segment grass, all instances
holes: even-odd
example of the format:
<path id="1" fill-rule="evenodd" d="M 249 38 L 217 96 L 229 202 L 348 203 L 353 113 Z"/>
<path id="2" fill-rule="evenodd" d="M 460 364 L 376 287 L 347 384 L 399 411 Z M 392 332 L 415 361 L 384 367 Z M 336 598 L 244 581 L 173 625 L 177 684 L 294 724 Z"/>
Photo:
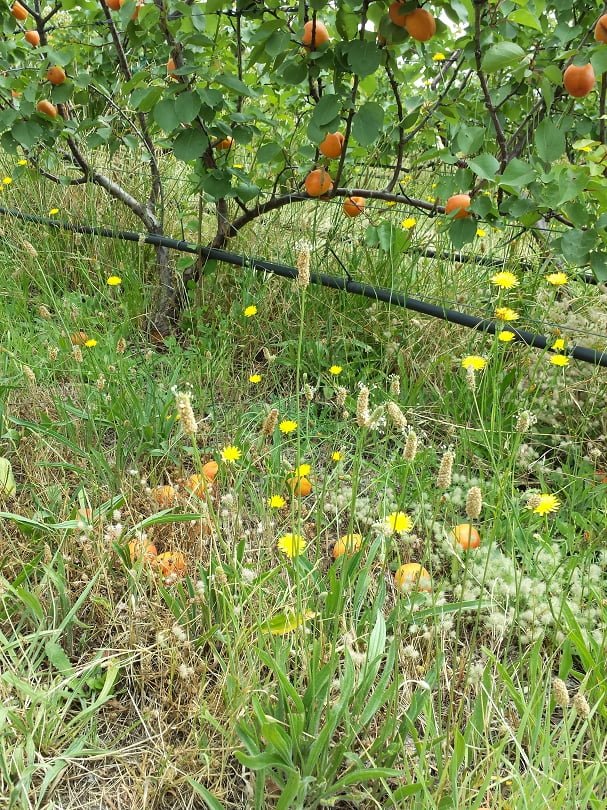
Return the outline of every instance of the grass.
<path id="1" fill-rule="evenodd" d="M 607 800 L 605 631 L 607 627 L 604 464 L 605 452 L 604 371 L 580 363 L 555 368 L 548 355 L 362 299 L 220 266 L 211 267 L 190 300 L 180 333 L 160 348 L 147 343 L 142 327 L 152 288 L 148 251 L 133 245 L 41 230 L 4 219 L 0 311 L 0 454 L 10 461 L 17 485 L 1 502 L 0 808 L 166 807 L 261 808 L 603 808 Z M 518 310 L 520 326 L 554 334 L 558 323 L 567 342 L 604 348 L 606 291 L 572 281 L 560 291 L 544 281 L 552 266 L 527 237 L 492 231 L 474 241 L 472 252 L 507 257 L 522 284 L 512 291 L 497 291 L 485 266 L 419 259 L 412 246 L 448 248 L 440 223 L 421 221 L 405 233 L 400 223 L 409 213 L 376 205 L 357 221 L 344 221 L 337 206 L 297 203 L 239 237 L 234 249 L 294 264 L 307 241 L 313 270 L 341 272 L 332 249 L 354 277 L 486 315 L 502 304 Z M 103 198 L 83 187 L 63 197 L 21 174 L 4 194 L 18 208 L 45 213 L 57 204 L 63 217 L 132 228 Z M 153 543 L 159 553 L 181 551 L 187 563 L 187 576 L 164 576 L 143 558 L 131 563 L 128 543 Z M 393 574 L 409 561 L 426 567 L 433 588 L 397 590 Z M 450 529 L 467 521 L 475 523 L 483 540 L 476 551 L 454 547 Z M 211 458 L 220 463 L 217 477 L 198 498 L 188 481 Z M 194 436 L 177 416 L 175 391 L 189 392 L 198 428 Z M 286 481 L 301 464 L 310 465 L 311 495 L 294 497 Z M 292 433 L 261 431 L 271 407 L 298 425 Z M 339 536 L 361 534 L 361 551 L 332 560 L 332 549 Z M 553 493 L 561 507 L 543 517 L 529 508 L 528 497 Z M 301 535 L 306 549 L 291 559 L 276 547 L 284 534 Z M 385 518 L 400 511 L 412 516 L 412 531 L 394 534 Z M 460 364 L 466 355 L 482 355 L 489 363 L 471 378 Z M 175 212 L 187 239 L 195 238 L 194 214 Z M 74 349 L 71 336 L 81 330 L 97 344 Z M 221 448 L 234 445 L 242 452 L 234 463 L 222 461 Z M 483 494 L 479 517 L 468 500 L 474 486 Z M 417 436 L 417 453 L 403 456 L 410 429 Z M 158 503 L 158 486 L 174 486 L 169 502 Z M 272 494 L 286 499 L 282 509 L 267 505 Z M 455 457 L 450 475 L 443 458 L 449 447 Z M 360 397 L 361 384 L 369 388 L 368 414 Z M 519 271 L 520 259 L 533 262 L 533 272 Z M 105 284 L 111 274 L 123 279 L 117 288 Z"/>

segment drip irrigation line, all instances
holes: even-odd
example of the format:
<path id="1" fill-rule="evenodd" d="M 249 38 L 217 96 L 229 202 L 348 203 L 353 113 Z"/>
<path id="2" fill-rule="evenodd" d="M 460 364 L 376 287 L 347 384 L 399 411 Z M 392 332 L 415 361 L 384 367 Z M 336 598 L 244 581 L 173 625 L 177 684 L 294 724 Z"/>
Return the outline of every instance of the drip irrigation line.
<path id="1" fill-rule="evenodd" d="M 248 268 L 290 279 L 296 279 L 299 273 L 295 267 L 269 261 L 251 258 L 222 249 L 191 244 L 186 241 L 149 233 L 141 233 L 52 220 L 48 218 L 0 207 L 0 215 L 10 216 L 24 221 L 47 226 L 55 229 L 163 247 L 244 268 Z M 490 319 L 482 318 L 413 298 L 394 290 L 323 273 L 313 272 L 310 276 L 310 283 L 338 290 L 394 305 L 425 315 L 493 335 L 504 329 L 504 325 Z M 607 351 L 600 352 L 589 347 L 577 346 L 566 351 L 567 355 L 584 362 L 607 368 Z M 542 335 L 515 328 L 508 324 L 508 329 L 515 334 L 515 339 L 535 348 L 551 351 L 548 338 Z"/>

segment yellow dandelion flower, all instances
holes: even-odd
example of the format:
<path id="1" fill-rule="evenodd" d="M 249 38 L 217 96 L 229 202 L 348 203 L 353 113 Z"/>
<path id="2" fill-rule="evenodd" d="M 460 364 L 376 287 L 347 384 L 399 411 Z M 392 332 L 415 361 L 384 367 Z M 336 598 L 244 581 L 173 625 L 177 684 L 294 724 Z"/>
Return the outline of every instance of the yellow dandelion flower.
<path id="1" fill-rule="evenodd" d="M 236 169 L 243 169 L 244 167 L 244 165 L 242 164 L 236 164 L 236 163 L 232 166 Z"/>
<path id="2" fill-rule="evenodd" d="M 280 495 L 273 495 L 268 498 L 268 506 L 273 509 L 279 509 L 283 508 L 286 504 L 286 500 Z"/>
<path id="3" fill-rule="evenodd" d="M 559 351 L 560 351 L 564 350 L 565 346 L 565 342 L 563 338 L 556 338 L 552 346 L 552 349 Z"/>
<path id="4" fill-rule="evenodd" d="M 58 214 L 59 214 L 60 210 L 61 209 L 55 208 L 51 208 L 49 211 L 49 216 L 54 216 Z"/>
<path id="5" fill-rule="evenodd" d="M 475 355 L 470 355 L 463 358 L 461 362 L 462 367 L 466 369 L 471 368 L 478 371 L 484 369 L 486 366 L 488 361 L 481 356 Z"/>
<path id="6" fill-rule="evenodd" d="M 512 341 L 515 337 L 515 333 L 508 330 L 501 330 L 497 336 L 499 341 L 507 343 Z"/>
<path id="7" fill-rule="evenodd" d="M 282 433 L 287 434 L 294 432 L 297 428 L 297 422 L 293 420 L 282 420 L 279 425 L 279 429 Z"/>
<path id="8" fill-rule="evenodd" d="M 118 286 L 122 284 L 122 280 L 120 276 L 113 275 L 109 277 L 108 278 L 106 283 L 110 286 Z"/>
<path id="9" fill-rule="evenodd" d="M 28 165 L 28 161 L 25 159 L 21 159 L 17 161 L 17 166 L 24 166 Z"/>
<path id="10" fill-rule="evenodd" d="M 543 516 L 550 513 L 555 512 L 558 510 L 561 504 L 560 500 L 554 495 L 547 493 L 543 493 L 538 496 L 539 500 L 534 499 L 535 506 L 533 508 L 533 512 Z"/>
<path id="11" fill-rule="evenodd" d="M 97 340 L 93 339 L 89 339 L 85 341 L 84 345 L 87 347 L 91 348 L 97 345 Z"/>
<path id="12" fill-rule="evenodd" d="M 13 181 L 11 177 L 5 176 L 2 180 L 2 184 L 5 186 L 9 186 Z"/>
<path id="13" fill-rule="evenodd" d="M 502 321 L 511 322 L 519 319 L 519 314 L 515 311 L 508 307 L 503 306 L 501 307 L 497 307 L 495 311 L 495 318 Z"/>
<path id="14" fill-rule="evenodd" d="M 436 62 L 444 61 L 446 58 L 444 53 L 440 52 L 437 52 L 439 53 L 435 53 L 432 57 L 432 60 Z"/>
<path id="15" fill-rule="evenodd" d="M 568 356 L 558 353 L 560 354 L 555 354 L 550 357 L 550 362 L 554 365 L 559 367 L 563 367 L 568 366 L 570 361 Z"/>
<path id="16" fill-rule="evenodd" d="M 516 275 L 509 271 L 502 271 L 493 275 L 490 279 L 491 283 L 502 289 L 511 289 L 520 285 L 520 283 Z"/>
<path id="17" fill-rule="evenodd" d="M 240 459 L 242 455 L 241 450 L 236 446 L 232 445 L 228 445 L 223 448 L 220 452 L 221 459 L 226 463 L 230 464 L 234 463 Z"/>
<path id="18" fill-rule="evenodd" d="M 410 230 L 410 229 L 414 228 L 417 222 L 416 218 L 412 217 L 408 217 L 401 222 L 401 227 L 406 230 Z"/>
<path id="19" fill-rule="evenodd" d="M 391 533 L 402 533 L 409 532 L 413 526 L 413 521 L 409 515 L 401 511 L 397 512 L 394 512 L 387 516 L 386 523 Z"/>
<path id="20" fill-rule="evenodd" d="M 243 315 L 248 318 L 256 315 L 258 311 L 257 306 L 253 305 L 248 305 L 243 311 Z"/>
<path id="21" fill-rule="evenodd" d="M 396 205 L 397 204 L 396 201 L 385 201 L 385 206 L 388 207 L 392 207 Z"/>
<path id="22" fill-rule="evenodd" d="M 288 533 L 278 539 L 277 544 L 278 549 L 288 556 L 291 559 L 302 554 L 306 547 L 306 542 L 303 536 L 296 534 Z"/>
<path id="23" fill-rule="evenodd" d="M 311 471 L 311 466 L 312 465 L 305 463 L 298 466 L 294 473 L 299 477 L 305 477 L 309 475 Z"/>
<path id="24" fill-rule="evenodd" d="M 250 384 L 257 384 L 261 382 L 262 378 L 263 377 L 259 374 L 251 374 L 248 379 Z"/>
<path id="25" fill-rule="evenodd" d="M 485 229 L 478 227 L 476 231 L 476 236 L 480 238 L 484 238 L 485 237 L 487 232 L 486 231 Z"/>
<path id="26" fill-rule="evenodd" d="M 331 456 L 332 461 L 337 462 L 341 461 L 342 459 L 342 453 L 339 451 L 334 451 Z"/>
<path id="27" fill-rule="evenodd" d="M 568 283 L 569 279 L 566 273 L 562 272 L 556 272 L 545 276 L 546 281 L 550 284 L 554 286 L 560 286 L 564 285 Z"/>
<path id="28" fill-rule="evenodd" d="M 338 376 L 343 370 L 342 366 L 336 365 L 331 365 L 329 369 L 329 374 L 333 375 L 334 376 Z"/>

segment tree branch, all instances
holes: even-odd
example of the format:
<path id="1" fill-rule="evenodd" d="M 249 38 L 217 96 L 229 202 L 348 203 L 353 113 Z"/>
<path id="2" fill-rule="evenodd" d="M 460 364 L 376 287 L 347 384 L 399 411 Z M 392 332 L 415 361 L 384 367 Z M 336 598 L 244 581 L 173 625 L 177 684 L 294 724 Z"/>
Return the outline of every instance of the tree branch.
<path id="1" fill-rule="evenodd" d="M 475 52 L 476 70 L 484 97 L 485 105 L 493 124 L 500 153 L 500 170 L 503 172 L 508 162 L 508 152 L 506 140 L 502 126 L 496 109 L 492 101 L 486 78 L 481 66 L 482 60 L 482 56 L 480 40 L 481 30 L 482 6 L 486 4 L 487 0 L 475 0 Z"/>

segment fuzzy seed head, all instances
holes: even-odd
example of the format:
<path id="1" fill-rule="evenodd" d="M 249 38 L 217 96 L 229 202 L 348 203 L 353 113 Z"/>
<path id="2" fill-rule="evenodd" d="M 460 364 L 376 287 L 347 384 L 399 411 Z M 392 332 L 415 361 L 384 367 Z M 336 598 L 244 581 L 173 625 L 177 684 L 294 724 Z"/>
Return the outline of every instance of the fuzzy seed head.
<path id="1" fill-rule="evenodd" d="M 356 413 L 356 419 L 357 425 L 361 428 L 368 428 L 371 423 L 371 417 L 369 411 L 369 400 L 370 392 L 368 386 L 361 385 L 357 400 Z"/>
<path id="2" fill-rule="evenodd" d="M 390 401 L 387 405 L 387 410 L 389 418 L 397 429 L 403 432 L 406 430 L 408 423 L 404 414 L 396 402 Z"/>
<path id="3" fill-rule="evenodd" d="M 29 366 L 24 364 L 22 370 L 24 376 L 32 386 L 36 384 L 36 377 L 34 371 Z"/>
<path id="4" fill-rule="evenodd" d="M 562 708 L 567 708 L 570 703 L 569 693 L 566 685 L 564 681 L 557 677 L 552 678 L 552 693 L 555 703 Z"/>
<path id="5" fill-rule="evenodd" d="M 335 391 L 335 396 L 336 406 L 340 409 L 344 407 L 346 401 L 347 395 L 347 389 L 343 386 L 338 386 Z"/>
<path id="6" fill-rule="evenodd" d="M 474 367 L 470 365 L 466 369 L 466 384 L 470 391 L 474 393 L 476 390 L 476 373 Z"/>
<path id="7" fill-rule="evenodd" d="M 522 433 L 526 433 L 537 421 L 537 417 L 528 410 L 523 410 L 519 415 L 516 422 L 515 428 L 517 432 Z"/>
<path id="8" fill-rule="evenodd" d="M 183 431 L 188 435 L 192 436 L 196 435 L 198 428 L 197 422 L 193 410 L 191 402 L 191 396 L 188 392 L 178 391 L 174 391 L 176 406 L 180 418 Z"/>
<path id="9" fill-rule="evenodd" d="M 581 692 L 577 692 L 573 699 L 573 707 L 577 715 L 583 719 L 587 719 L 589 716 L 591 711 L 590 706 L 585 696 Z"/>
<path id="10" fill-rule="evenodd" d="M 261 432 L 263 436 L 268 437 L 273 434 L 277 424 L 279 416 L 279 412 L 277 408 L 273 408 L 268 414 L 265 419 L 262 425 Z"/>
<path id="11" fill-rule="evenodd" d="M 454 454 L 451 449 L 445 451 L 442 457 L 437 476 L 436 484 L 439 489 L 447 489 L 451 486 L 452 478 L 452 473 L 454 458 Z"/>
<path id="12" fill-rule="evenodd" d="M 407 437 L 403 454 L 404 459 L 408 461 L 413 461 L 417 453 L 418 443 L 418 439 L 417 435 L 414 430 L 410 429 L 407 434 Z"/>
<path id="13" fill-rule="evenodd" d="M 478 518 L 480 516 L 483 504 L 481 491 L 479 487 L 473 486 L 468 491 L 466 501 L 466 513 L 468 517 L 473 520 Z"/>
<path id="14" fill-rule="evenodd" d="M 125 339 L 122 336 L 118 341 L 116 347 L 116 353 L 119 355 L 123 355 L 125 352 L 127 344 Z"/>
<path id="15" fill-rule="evenodd" d="M 74 360 L 78 363 L 82 363 L 83 361 L 83 357 L 82 352 L 80 346 L 76 345 L 75 344 L 72 348 L 72 355 Z"/>
<path id="16" fill-rule="evenodd" d="M 52 319 L 52 315 L 49 309 L 44 305 L 40 305 L 38 309 L 38 313 L 40 317 L 46 320 L 50 320 Z"/>
<path id="17" fill-rule="evenodd" d="M 401 387 L 400 378 L 395 374 L 390 376 L 389 392 L 391 396 L 396 397 L 400 396 Z"/>
<path id="18" fill-rule="evenodd" d="M 304 289 L 310 284 L 310 253 L 309 249 L 305 248 L 298 253 L 296 265 L 297 269 L 297 277 L 296 281 L 297 285 L 300 289 Z"/>

